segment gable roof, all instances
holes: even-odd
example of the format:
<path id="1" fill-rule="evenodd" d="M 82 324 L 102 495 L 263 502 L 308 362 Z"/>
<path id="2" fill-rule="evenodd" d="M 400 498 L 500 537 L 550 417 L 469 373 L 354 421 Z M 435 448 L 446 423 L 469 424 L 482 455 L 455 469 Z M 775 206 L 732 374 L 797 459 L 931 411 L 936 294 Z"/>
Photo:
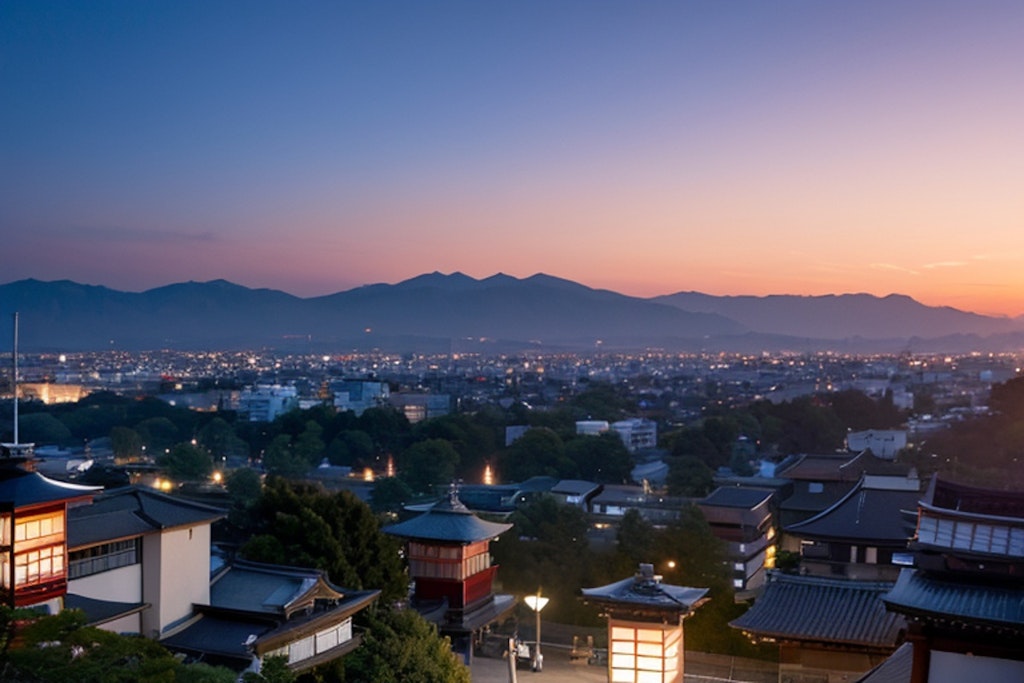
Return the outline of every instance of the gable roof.
<path id="1" fill-rule="evenodd" d="M 169 496 L 146 488 L 130 486 L 104 492 L 96 496 L 91 504 L 73 507 L 68 510 L 68 545 L 70 549 L 157 532 L 166 529 L 211 523 L 226 516 L 224 510 L 176 497 Z"/>
<path id="2" fill-rule="evenodd" d="M 324 572 L 316 569 L 290 567 L 242 561 L 235 561 L 225 567 L 212 578 L 210 590 L 210 606 L 261 615 L 290 616 L 293 612 L 312 606 L 317 600 L 340 601 L 345 597 L 342 590 L 329 583 Z"/>
<path id="3" fill-rule="evenodd" d="M 790 575 L 770 572 L 763 596 L 744 614 L 729 625 L 758 636 L 787 640 L 838 644 L 877 648 L 895 648 L 906 623 L 901 616 L 887 611 L 882 598 L 893 587 L 891 583 L 839 580 L 820 577 Z"/>
<path id="4" fill-rule="evenodd" d="M 876 542 L 883 545 L 905 545 L 913 537 L 916 524 L 916 514 L 919 492 L 869 488 L 862 480 L 842 498 L 830 507 L 809 519 L 786 527 L 785 531 L 801 538 L 816 540 L 851 540 Z"/>

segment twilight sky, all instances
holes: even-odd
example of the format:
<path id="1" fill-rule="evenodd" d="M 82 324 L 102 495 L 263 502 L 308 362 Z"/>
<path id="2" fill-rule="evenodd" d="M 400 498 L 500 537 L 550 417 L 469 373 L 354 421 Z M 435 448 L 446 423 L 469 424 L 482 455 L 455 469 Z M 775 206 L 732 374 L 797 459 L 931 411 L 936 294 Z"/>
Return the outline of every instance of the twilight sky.
<path id="1" fill-rule="evenodd" d="M 69 279 L 133 292 L 184 280 L 224 279 L 310 297 L 375 282 L 396 282 L 433 269 L 485 277 L 501 271 L 521 278 L 541 272 L 642 297 L 691 289 L 712 294 L 903 293 L 927 303 L 992 314 L 1024 314 L 1024 3 L 976 1 L 706 1 L 508 0 L 344 2 L 3 0 L 0 11 L 0 281 Z"/>

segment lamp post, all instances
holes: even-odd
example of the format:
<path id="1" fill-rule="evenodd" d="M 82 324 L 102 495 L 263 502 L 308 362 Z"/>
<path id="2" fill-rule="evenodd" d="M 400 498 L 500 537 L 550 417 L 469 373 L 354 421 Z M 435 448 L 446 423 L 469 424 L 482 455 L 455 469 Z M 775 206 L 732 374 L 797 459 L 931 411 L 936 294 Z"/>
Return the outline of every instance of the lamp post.
<path id="1" fill-rule="evenodd" d="M 541 611 L 549 601 L 547 597 L 542 597 L 540 586 L 536 595 L 529 595 L 524 598 L 527 605 L 535 612 L 536 618 L 536 643 L 533 660 L 533 670 L 537 672 L 541 671 L 543 666 L 543 658 L 541 654 Z"/>

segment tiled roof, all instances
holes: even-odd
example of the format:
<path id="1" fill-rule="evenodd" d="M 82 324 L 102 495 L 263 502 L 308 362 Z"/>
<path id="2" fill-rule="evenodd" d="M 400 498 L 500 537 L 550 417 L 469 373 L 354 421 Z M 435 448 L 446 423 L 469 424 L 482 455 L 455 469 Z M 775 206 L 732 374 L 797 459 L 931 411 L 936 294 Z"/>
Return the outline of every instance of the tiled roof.
<path id="1" fill-rule="evenodd" d="M 11 466 L 0 466 L 0 505 L 11 508 L 17 508 L 46 503 L 90 497 L 102 491 L 99 487 L 84 486 L 52 480 L 36 472 L 30 472 Z"/>
<path id="2" fill-rule="evenodd" d="M 320 570 L 236 561 L 227 567 L 212 580 L 210 591 L 210 604 L 215 607 L 258 614 L 285 615 L 307 603 L 312 604 L 314 598 L 341 600 L 342 592 L 329 584 Z"/>
<path id="3" fill-rule="evenodd" d="M 584 601 L 612 608 L 650 612 L 675 612 L 681 614 L 686 614 L 703 604 L 709 589 L 674 585 L 661 583 L 660 577 L 655 577 L 651 565 L 640 564 L 641 569 L 635 576 L 600 587 L 585 589 L 581 591 Z"/>
<path id="4" fill-rule="evenodd" d="M 764 489 L 735 486 L 724 486 L 716 489 L 698 503 L 701 505 L 744 508 L 751 509 L 765 502 L 773 495 L 773 491 Z"/>
<path id="5" fill-rule="evenodd" d="M 849 454 L 802 454 L 797 461 L 783 470 L 775 472 L 777 477 L 799 480 L 829 481 L 857 480 L 859 473 L 851 476 L 850 472 L 842 470 L 840 467 L 854 458 Z"/>
<path id="6" fill-rule="evenodd" d="M 840 644 L 879 648 L 896 647 L 904 625 L 903 617 L 886 611 L 882 598 L 892 587 L 892 583 L 851 581 L 808 576 L 786 575 L 772 572 L 769 576 L 764 593 L 745 614 L 729 624 L 734 627 L 758 636 L 789 640 Z"/>
<path id="7" fill-rule="evenodd" d="M 1024 634 L 1024 588 L 1019 581 L 1005 584 L 991 582 L 983 583 L 944 580 L 915 569 L 906 568 L 901 570 L 897 583 L 884 599 L 891 609 L 910 615 L 930 616 L 942 620 L 968 621 L 983 625 L 998 626 L 1012 629 Z"/>
<path id="8" fill-rule="evenodd" d="M 438 503 L 428 511 L 412 519 L 382 528 L 383 532 L 393 535 L 412 539 L 446 541 L 457 543 L 472 543 L 497 537 L 512 527 L 512 524 L 490 522 L 479 518 L 471 512 L 454 496 Z"/>
<path id="9" fill-rule="evenodd" d="M 65 609 L 78 609 L 85 613 L 88 626 L 96 626 L 132 614 L 139 612 L 150 606 L 149 603 L 141 602 L 130 603 L 96 599 L 72 593 L 68 593 L 65 597 Z"/>
<path id="10" fill-rule="evenodd" d="M 599 485 L 593 482 L 582 480 L 561 480 L 550 490 L 553 494 L 576 495 L 584 495 L 598 489 Z"/>
<path id="11" fill-rule="evenodd" d="M 786 527 L 785 531 L 801 538 L 824 540 L 852 540 L 877 542 L 881 544 L 906 544 L 913 535 L 916 521 L 917 504 L 920 494 L 914 491 L 901 491 L 872 489 L 859 484 L 836 503 L 808 520 Z"/>
<path id="12" fill-rule="evenodd" d="M 889 657 L 862 677 L 854 683 L 910 683 L 913 663 L 913 644 L 908 642 L 903 644 Z"/>
<path id="13" fill-rule="evenodd" d="M 71 507 L 68 512 L 68 545 L 72 549 L 111 540 L 131 537 L 166 529 L 212 522 L 223 517 L 226 513 L 221 509 L 166 495 L 148 489 L 136 487 L 126 487 L 105 492 L 96 496 L 91 504 Z"/>

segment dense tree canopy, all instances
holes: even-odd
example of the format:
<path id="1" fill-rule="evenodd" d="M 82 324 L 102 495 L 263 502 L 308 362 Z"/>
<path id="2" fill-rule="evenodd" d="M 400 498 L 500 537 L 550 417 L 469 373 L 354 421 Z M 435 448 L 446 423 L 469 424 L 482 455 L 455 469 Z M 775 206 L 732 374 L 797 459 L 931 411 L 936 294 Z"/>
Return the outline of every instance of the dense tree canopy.
<path id="1" fill-rule="evenodd" d="M 376 517 L 367 505 L 347 491 L 332 494 L 312 485 L 291 483 L 279 477 L 269 477 L 259 500 L 252 508 L 248 522 L 251 539 L 242 549 L 242 555 L 251 560 L 297 566 L 314 567 L 325 570 L 332 582 L 350 589 L 380 588 L 384 603 L 399 600 L 406 596 L 407 580 L 401 561 L 399 540 L 381 533 Z"/>
<path id="2" fill-rule="evenodd" d="M 6 607 L 0 607 L 0 635 L 3 647 L 0 653 L 0 679 L 13 682 L 52 683 L 233 683 L 238 675 L 229 669 L 201 664 L 186 665 L 156 641 L 139 636 L 125 636 L 93 627 L 86 627 L 84 614 L 76 610 L 66 610 L 54 616 L 43 616 L 27 610 L 15 612 Z"/>

